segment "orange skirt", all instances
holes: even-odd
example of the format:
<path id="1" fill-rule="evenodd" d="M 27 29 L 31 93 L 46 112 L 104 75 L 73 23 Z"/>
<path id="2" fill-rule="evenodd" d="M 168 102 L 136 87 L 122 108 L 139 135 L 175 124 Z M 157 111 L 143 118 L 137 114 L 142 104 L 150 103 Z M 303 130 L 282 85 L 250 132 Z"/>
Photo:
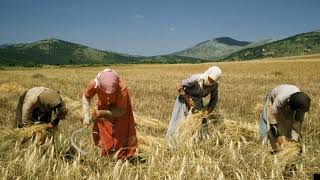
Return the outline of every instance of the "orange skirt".
<path id="1" fill-rule="evenodd" d="M 92 132 L 93 140 L 96 146 L 100 147 L 101 151 L 101 156 L 109 156 L 114 155 L 116 159 L 123 159 L 133 157 L 135 154 L 137 146 L 136 130 L 135 130 L 133 118 L 119 118 L 115 119 L 113 124 L 105 118 L 97 118 L 94 122 Z"/>

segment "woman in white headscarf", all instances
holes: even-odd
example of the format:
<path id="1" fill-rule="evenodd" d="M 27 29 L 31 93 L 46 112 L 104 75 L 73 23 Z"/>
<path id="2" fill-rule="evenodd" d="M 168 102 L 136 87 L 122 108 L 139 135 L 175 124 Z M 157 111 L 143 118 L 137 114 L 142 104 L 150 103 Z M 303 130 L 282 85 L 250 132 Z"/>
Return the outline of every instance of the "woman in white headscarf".
<path id="1" fill-rule="evenodd" d="M 177 125 L 180 121 L 184 119 L 188 112 L 195 112 L 202 111 L 206 115 L 211 113 L 215 107 L 218 100 L 218 86 L 220 77 L 222 73 L 220 68 L 216 66 L 213 66 L 208 69 L 202 74 L 193 74 L 188 78 L 183 80 L 177 84 L 177 88 L 179 95 L 176 100 L 171 118 L 168 129 L 166 137 L 168 140 L 176 132 Z M 203 103 L 203 98 L 210 95 L 210 101 L 205 107 Z"/>

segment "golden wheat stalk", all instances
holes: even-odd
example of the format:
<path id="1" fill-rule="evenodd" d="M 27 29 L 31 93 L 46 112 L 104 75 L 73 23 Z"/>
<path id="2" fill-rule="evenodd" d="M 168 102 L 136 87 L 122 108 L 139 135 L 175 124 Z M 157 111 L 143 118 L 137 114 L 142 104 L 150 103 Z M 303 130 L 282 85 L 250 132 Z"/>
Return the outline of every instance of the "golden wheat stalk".
<path id="1" fill-rule="evenodd" d="M 205 116 L 201 113 L 197 113 L 187 117 L 187 118 L 179 123 L 177 129 L 176 138 L 179 142 L 190 143 L 198 142 L 203 135 L 201 129 L 203 126 L 202 122 L 205 117 L 207 119 L 208 127 L 208 135 L 214 135 L 223 136 L 223 138 L 232 141 L 237 141 L 241 140 L 250 141 L 257 141 L 257 125 L 249 123 L 244 123 L 231 120 L 224 118 L 224 116 L 216 112 L 213 115 Z"/>

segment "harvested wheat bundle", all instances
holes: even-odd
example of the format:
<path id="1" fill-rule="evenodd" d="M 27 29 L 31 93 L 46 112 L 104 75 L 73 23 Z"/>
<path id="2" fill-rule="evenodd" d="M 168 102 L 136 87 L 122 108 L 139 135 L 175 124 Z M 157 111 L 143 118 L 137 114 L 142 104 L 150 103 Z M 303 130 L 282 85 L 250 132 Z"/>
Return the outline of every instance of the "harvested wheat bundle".
<path id="1" fill-rule="evenodd" d="M 200 131 L 202 126 L 202 121 L 204 117 L 202 113 L 197 113 L 186 117 L 186 119 L 182 121 L 178 125 L 177 130 L 175 136 L 175 138 L 178 142 L 180 144 L 179 142 L 182 142 L 187 144 L 192 145 L 193 143 L 198 141 L 200 135 Z"/>
<path id="2" fill-rule="evenodd" d="M 35 137 L 36 139 L 37 144 L 43 144 L 46 139 L 52 137 L 53 133 L 53 130 L 50 124 L 39 124 L 39 125 L 35 125 L 19 129 L 9 130 L 11 129 L 6 129 L 1 131 L 2 135 L 0 139 L 1 147 L 0 147 L 3 151 L 13 147 L 16 143 L 21 144 L 22 144 Z"/>
<path id="3" fill-rule="evenodd" d="M 224 119 L 222 124 L 221 122 L 221 124 L 217 126 L 214 126 L 212 127 L 219 131 L 225 136 L 229 139 L 235 141 L 243 140 L 246 141 L 256 141 L 258 140 L 257 133 L 257 128 L 258 128 L 256 124 L 240 122 L 235 121 L 227 119 Z"/>
<path id="4" fill-rule="evenodd" d="M 275 155 L 275 157 L 277 161 L 275 161 L 275 167 L 281 171 L 283 176 L 286 178 L 291 178 L 298 169 L 298 165 L 302 162 L 301 161 L 302 148 L 300 143 L 285 141 L 281 146 L 279 152 L 278 151 Z"/>
<path id="5" fill-rule="evenodd" d="M 7 134 L 6 138 L 17 138 L 15 139 L 24 138 L 30 138 L 34 136 L 36 134 L 40 132 L 45 131 L 52 128 L 52 125 L 48 124 L 38 124 L 36 125 L 35 125 L 27 127 L 11 130 L 8 129 L 6 134 Z"/>
<path id="6" fill-rule="evenodd" d="M 227 119 L 221 114 L 217 112 L 215 112 L 208 116 L 205 116 L 201 113 L 197 113 L 187 117 L 186 119 L 179 124 L 177 129 L 176 138 L 179 142 L 188 143 L 192 143 L 191 144 L 200 140 L 205 136 L 210 137 L 210 135 L 213 136 L 223 137 L 224 140 L 233 141 L 254 141 L 258 140 L 256 131 L 258 126 L 250 123 L 243 123 Z M 205 130 L 206 126 L 208 130 Z M 208 133 L 206 134 L 203 133 Z"/>
<path id="7" fill-rule="evenodd" d="M 287 141 L 285 141 L 281 147 L 280 151 L 276 154 L 276 156 L 279 161 L 279 163 L 292 163 L 296 162 L 299 158 L 302 152 L 302 148 L 300 143 L 293 142 Z"/>

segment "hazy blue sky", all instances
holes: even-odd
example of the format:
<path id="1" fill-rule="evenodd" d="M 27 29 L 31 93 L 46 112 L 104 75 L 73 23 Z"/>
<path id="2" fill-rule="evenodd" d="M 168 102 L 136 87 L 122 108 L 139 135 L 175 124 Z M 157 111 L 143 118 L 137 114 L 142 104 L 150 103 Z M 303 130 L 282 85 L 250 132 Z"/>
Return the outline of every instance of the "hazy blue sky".
<path id="1" fill-rule="evenodd" d="M 304 32 L 320 29 L 320 0 L 211 0 L 108 0 L 12 0 L 0 0 L 0 44 L 8 43 L 29 42 L 49 38 L 57 38 L 90 46 L 94 48 L 141 55 L 153 55 L 169 53 L 190 47 L 202 41 L 223 36 L 228 36 L 240 40 L 252 41 L 269 38 L 280 38 Z"/>

